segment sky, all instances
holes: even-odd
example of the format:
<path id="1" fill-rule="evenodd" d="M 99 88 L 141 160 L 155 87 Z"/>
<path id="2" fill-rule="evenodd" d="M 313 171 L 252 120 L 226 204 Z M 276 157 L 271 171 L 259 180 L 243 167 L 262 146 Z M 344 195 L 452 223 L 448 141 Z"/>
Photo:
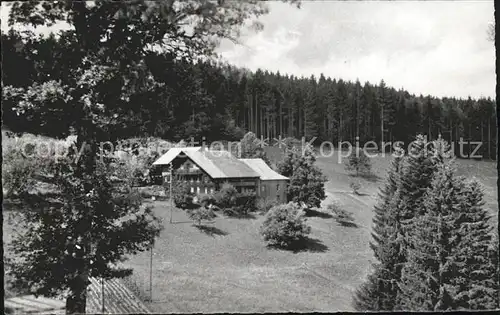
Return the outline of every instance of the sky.
<path id="1" fill-rule="evenodd" d="M 465 97 L 495 97 L 495 44 L 487 39 L 488 24 L 494 23 L 494 1 L 387 1 L 380 2 L 364 1 L 348 2 L 326 1 L 303 1 L 300 9 L 285 3 L 277 2 L 269 3 L 270 13 L 260 18 L 264 26 L 263 32 L 246 34 L 241 39 L 242 45 L 235 45 L 228 41 L 223 42 L 218 51 L 230 63 L 253 70 L 259 68 L 302 76 L 321 75 L 353 81 L 358 79 L 362 82 L 378 83 L 382 79 L 390 86 L 407 89 L 410 93 L 427 95 Z"/>
<path id="2" fill-rule="evenodd" d="M 487 37 L 488 25 L 494 23 L 494 1 L 303 1 L 300 9 L 282 2 L 269 2 L 270 13 L 258 19 L 265 25 L 261 32 L 246 31 L 240 39 L 241 44 L 223 41 L 217 51 L 228 63 L 254 70 L 258 68 L 301 76 L 318 76 L 322 73 L 328 77 L 353 81 L 358 79 L 362 82 L 378 83 L 382 78 L 388 86 L 406 89 L 411 93 L 444 97 L 495 97 L 495 46 Z M 7 11 L 2 4 L 1 17 L 3 30 L 6 24 Z"/>

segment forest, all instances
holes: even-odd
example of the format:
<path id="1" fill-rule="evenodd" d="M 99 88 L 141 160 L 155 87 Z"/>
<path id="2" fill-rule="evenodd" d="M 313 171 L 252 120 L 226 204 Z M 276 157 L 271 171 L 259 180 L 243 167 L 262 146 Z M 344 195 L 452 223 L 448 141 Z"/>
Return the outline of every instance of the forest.
<path id="1" fill-rule="evenodd" d="M 435 139 L 440 135 L 458 149 L 458 141 L 480 141 L 482 145 L 476 153 L 488 159 L 495 159 L 497 138 L 495 101 L 490 98 L 440 98 L 427 95 L 415 95 L 403 90 L 387 86 L 383 80 L 377 83 L 348 81 L 338 78 L 319 76 L 301 77 L 258 69 L 253 71 L 232 66 L 220 60 L 198 61 L 167 54 L 150 51 L 147 55 L 143 67 L 148 69 L 158 83 L 154 89 L 132 95 L 133 99 L 124 106 L 117 106 L 114 110 L 121 116 L 121 121 L 108 127 L 111 138 L 122 138 L 150 136 L 176 141 L 193 138 L 199 141 L 203 138 L 208 141 L 241 139 L 245 132 L 252 131 L 259 137 L 269 138 L 290 137 L 310 139 L 316 136 L 315 145 L 325 140 L 337 144 L 340 140 L 355 143 L 357 135 L 361 144 L 371 140 L 378 143 L 401 141 L 408 143 L 414 140 L 414 135 L 420 133 L 427 135 L 428 139 Z M 72 66 L 81 59 L 75 49 L 75 43 L 63 37 L 27 38 L 14 31 L 2 34 L 2 59 L 10 61 L 3 64 L 2 86 L 25 87 L 37 82 L 43 83 L 48 80 L 65 81 Z M 51 103 L 48 111 L 32 111 L 19 115 L 13 110 L 15 98 L 3 98 L 3 125 L 15 132 L 29 132 L 59 136 L 72 128 L 66 122 L 73 121 L 68 116 L 74 113 L 56 102 Z M 466 144 L 463 149 L 466 157 L 477 146 Z M 143 81 L 139 72 L 137 79 Z"/>

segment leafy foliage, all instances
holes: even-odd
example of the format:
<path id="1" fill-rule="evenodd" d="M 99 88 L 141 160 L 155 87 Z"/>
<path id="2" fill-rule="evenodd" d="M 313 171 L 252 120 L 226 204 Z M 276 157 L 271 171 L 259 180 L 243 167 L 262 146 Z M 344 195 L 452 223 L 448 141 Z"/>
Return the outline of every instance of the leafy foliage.
<path id="1" fill-rule="evenodd" d="M 218 191 L 214 194 L 215 202 L 216 200 L 216 205 L 222 209 L 231 208 L 235 205 L 236 205 L 236 203 L 238 192 L 234 186 L 230 184 L 226 183 L 224 183 L 219 191 Z"/>
<path id="2" fill-rule="evenodd" d="M 256 194 L 253 192 L 243 192 L 239 193 L 233 185 L 225 183 L 218 192 L 215 193 L 214 197 L 216 206 L 223 211 L 224 214 L 231 216 L 245 215 L 251 212 L 256 210 Z"/>
<path id="3" fill-rule="evenodd" d="M 259 158 L 263 160 L 271 167 L 271 163 L 265 152 L 261 146 L 259 146 L 259 140 L 253 132 L 247 132 L 244 136 L 240 141 L 241 151 L 241 158 Z"/>
<path id="4" fill-rule="evenodd" d="M 191 192 L 189 184 L 185 182 L 179 182 L 172 186 L 172 196 L 176 207 L 182 209 L 190 209 L 194 207 L 194 201 L 193 203 L 194 194 Z"/>
<path id="5" fill-rule="evenodd" d="M 198 203 L 203 207 L 208 207 L 216 204 L 216 200 L 213 194 L 199 194 L 199 199 Z"/>
<path id="6" fill-rule="evenodd" d="M 159 219 L 155 217 L 149 208 L 141 206 L 141 196 L 123 181 L 109 181 L 110 175 L 118 175 L 119 165 L 98 162 L 93 176 L 79 179 L 73 174 L 78 171 L 74 164 L 60 163 L 50 166 L 55 190 L 45 196 L 45 202 L 34 204 L 30 199 L 24 198 L 29 211 L 19 213 L 22 219 L 20 228 L 23 232 L 15 237 L 9 246 L 16 257 L 8 267 L 8 272 L 14 276 L 14 286 L 27 289 L 35 294 L 54 296 L 68 289 L 73 290 L 79 284 L 82 266 L 88 266 L 87 276 L 110 278 L 127 276 L 132 270 L 117 265 L 126 254 L 134 254 L 148 248 L 154 238 L 160 232 Z M 86 202 L 77 202 L 82 199 Z"/>
<path id="7" fill-rule="evenodd" d="M 332 213 L 335 220 L 339 223 L 343 225 L 351 225 L 355 222 L 354 221 L 353 213 L 348 211 L 344 209 L 342 209 L 341 205 L 336 201 L 331 202 L 327 207 L 328 211 Z"/>
<path id="8" fill-rule="evenodd" d="M 24 195 L 33 190 L 37 186 L 37 181 L 34 175 L 35 173 L 44 174 L 47 169 L 51 164 L 51 160 L 37 154 L 36 144 L 38 139 L 25 137 L 15 138 L 2 135 L 2 178 L 3 194 L 4 198 L 16 197 Z"/>
<path id="9" fill-rule="evenodd" d="M 311 230 L 310 226 L 306 224 L 306 219 L 302 210 L 297 203 L 290 202 L 288 204 L 276 206 L 270 209 L 266 215 L 263 223 L 261 227 L 260 232 L 266 242 L 270 245 L 285 248 L 289 248 L 301 241 L 309 234 Z"/>
<path id="10" fill-rule="evenodd" d="M 157 233 L 147 210 L 144 215 L 138 212 L 141 203 L 129 199 L 124 187 L 118 205 L 113 203 L 110 179 L 95 172 L 97 168 L 110 168 L 111 161 L 99 161 L 98 142 L 115 141 L 122 130 L 142 131 L 144 110 L 136 104 L 148 104 L 149 108 L 166 108 L 158 105 L 171 98 L 182 104 L 192 101 L 186 92 L 173 96 L 151 67 L 152 59 L 167 61 L 197 59 L 201 56 L 212 56 L 217 43 L 222 38 L 236 39 L 241 26 L 253 18 L 267 13 L 266 5 L 252 1 L 237 2 L 229 1 L 162 1 L 158 2 L 138 1 L 125 5 L 114 2 L 80 2 L 54 1 L 49 3 L 25 2 L 14 3 L 10 10 L 9 25 L 18 24 L 25 26 L 47 26 L 66 22 L 70 27 L 46 39 L 38 38 L 29 33 L 23 38 L 17 33 L 10 42 L 19 47 L 22 55 L 37 55 L 39 46 L 42 57 L 25 63 L 32 67 L 30 78 L 22 82 L 14 80 L 11 71 L 2 83 L 2 103 L 8 110 L 9 124 L 15 125 L 16 117 L 23 117 L 25 127 L 41 121 L 40 133 L 57 137 L 69 135 L 72 128 L 78 137 L 76 146 L 84 151 L 78 162 L 58 165 L 55 171 L 63 202 L 43 216 L 35 215 L 26 228 L 27 233 L 23 241 L 16 242 L 14 247 L 24 259 L 14 270 L 19 282 L 34 286 L 34 291 L 52 293 L 56 290 L 67 288 L 69 292 L 66 309 L 68 313 L 85 313 L 87 278 L 92 275 L 105 277 L 123 275 L 118 270 L 114 272 L 106 266 L 121 259 L 125 253 L 146 249 Z M 77 250 L 70 246 L 68 254 L 64 252 L 67 238 L 48 224 L 68 217 L 68 211 L 75 216 L 75 224 L 68 224 L 67 232 L 78 245 Z M 92 253 L 94 243 L 101 239 L 106 250 L 97 251 L 101 256 Z M 197 93 L 199 104 L 205 101 L 195 79 L 192 86 Z M 37 251 L 41 244 L 50 244 L 59 250 Z M 97 211 L 105 211 L 109 217 L 91 217 Z M 146 125 L 155 128 L 158 115 Z M 122 229 L 112 224 L 120 220 L 125 224 Z M 125 188 L 126 180 L 115 175 Z M 227 118 L 214 115 L 220 122 Z M 39 266 L 52 271 L 40 274 L 43 269 Z M 49 266 L 37 265 L 47 261 Z M 13 56 L 13 49 L 6 49 Z M 203 121 L 203 114 L 196 120 Z"/>
<path id="11" fill-rule="evenodd" d="M 201 225 L 202 221 L 208 221 L 214 219 L 216 216 L 214 212 L 211 208 L 201 206 L 203 207 L 199 207 L 189 210 L 188 213 L 189 217 L 199 226 Z"/>
<path id="12" fill-rule="evenodd" d="M 260 213 L 265 214 L 273 207 L 278 205 L 278 202 L 273 198 L 259 198 L 257 201 L 257 208 Z"/>

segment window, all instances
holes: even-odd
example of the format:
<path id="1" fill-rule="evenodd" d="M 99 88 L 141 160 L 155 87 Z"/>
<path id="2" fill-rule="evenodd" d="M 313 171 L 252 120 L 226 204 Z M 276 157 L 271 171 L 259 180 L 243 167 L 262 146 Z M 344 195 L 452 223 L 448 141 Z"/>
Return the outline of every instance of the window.
<path id="1" fill-rule="evenodd" d="M 164 176 L 165 183 L 170 183 L 171 178 L 170 173 L 166 173 Z"/>
<path id="2" fill-rule="evenodd" d="M 265 185 L 261 186 L 261 191 L 264 192 L 265 192 L 265 186 L 263 186 Z"/>
<path id="3" fill-rule="evenodd" d="M 200 192 L 200 187 L 198 185 L 197 190 L 198 195 Z"/>
<path id="4" fill-rule="evenodd" d="M 205 188 L 204 191 L 205 189 L 205 194 L 209 193 L 208 192 L 208 190 L 206 186 Z"/>
<path id="5" fill-rule="evenodd" d="M 190 187 L 190 192 L 193 193 L 194 193 L 194 187 Z"/>
<path id="6" fill-rule="evenodd" d="M 280 187 L 280 186 L 278 183 L 276 186 L 276 191 L 279 191 Z"/>

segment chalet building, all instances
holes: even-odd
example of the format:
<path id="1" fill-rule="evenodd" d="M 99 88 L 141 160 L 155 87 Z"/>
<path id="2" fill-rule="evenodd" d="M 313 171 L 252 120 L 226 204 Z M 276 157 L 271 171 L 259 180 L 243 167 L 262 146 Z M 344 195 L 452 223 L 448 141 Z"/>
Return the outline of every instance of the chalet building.
<path id="1" fill-rule="evenodd" d="M 153 173 L 162 174 L 166 181 L 168 181 L 170 164 L 174 171 L 174 182 L 181 181 L 189 183 L 191 192 L 197 194 L 215 193 L 224 183 L 228 183 L 232 185 L 240 192 L 255 192 L 259 197 L 266 198 L 271 198 L 280 202 L 286 202 L 286 190 L 288 178 L 281 175 L 272 170 L 262 159 L 238 159 L 227 151 L 221 151 L 211 150 L 201 147 L 184 147 L 180 148 L 172 148 L 157 160 L 153 164 Z"/>

